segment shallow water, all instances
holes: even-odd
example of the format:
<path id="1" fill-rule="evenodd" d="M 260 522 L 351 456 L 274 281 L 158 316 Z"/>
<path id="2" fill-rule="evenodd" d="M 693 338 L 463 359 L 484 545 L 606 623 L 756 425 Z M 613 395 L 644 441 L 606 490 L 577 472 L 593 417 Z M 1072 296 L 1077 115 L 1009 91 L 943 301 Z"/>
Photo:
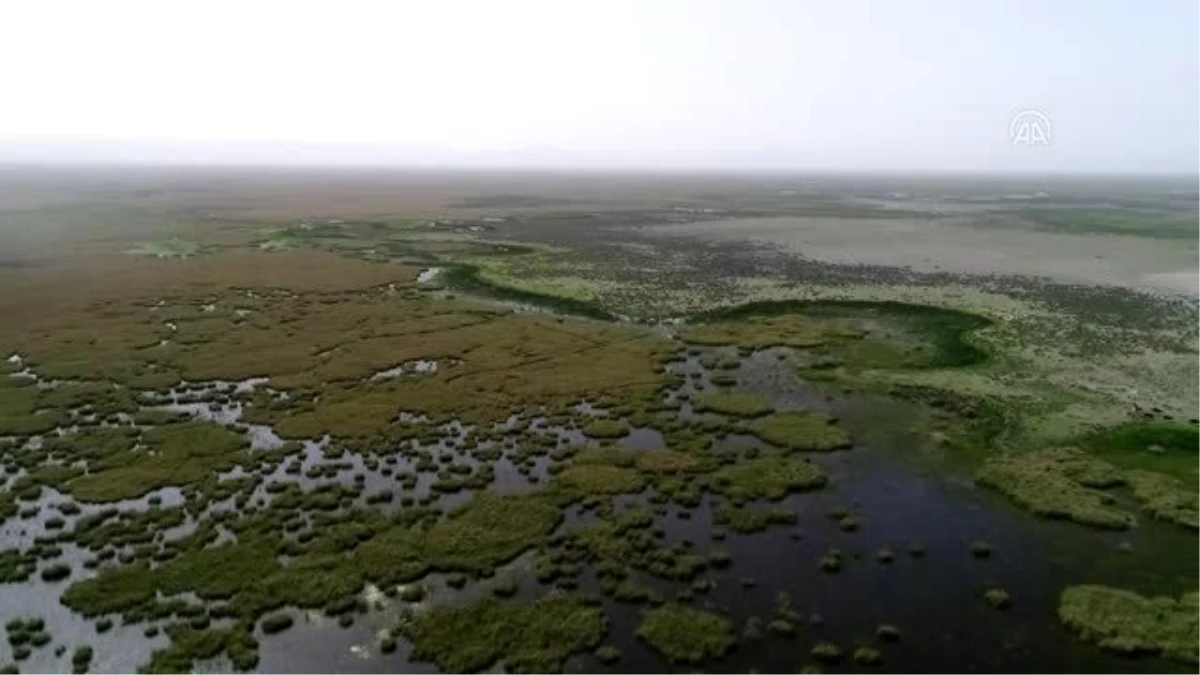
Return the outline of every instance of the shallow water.
<path id="1" fill-rule="evenodd" d="M 716 220 L 653 226 L 656 233 L 741 241 L 748 240 L 766 242 L 810 259 L 838 263 L 905 267 L 917 270 L 1044 277 L 1071 283 L 1115 285 L 1197 295 L 1195 243 L 1100 233 L 1083 236 L 1018 227 L 989 227 L 987 221 L 967 214 L 937 219 L 915 213 L 913 218 L 861 218 L 793 216 Z"/>
<path id="2" fill-rule="evenodd" d="M 910 428 L 922 413 L 912 404 L 869 396 L 840 394 L 795 378 L 791 349 L 770 349 L 745 357 L 737 370 L 708 372 L 693 355 L 670 369 L 688 375 L 679 391 L 710 390 L 713 373 L 734 374 L 741 388 L 764 393 L 780 409 L 818 410 L 835 415 L 859 442 L 853 449 L 813 456 L 831 478 L 825 489 L 787 497 L 781 504 L 797 513 L 798 523 L 744 536 L 730 531 L 724 541 L 712 541 L 712 500 L 708 497 L 683 520 L 674 504 L 655 520 L 668 544 L 688 539 L 701 552 L 720 548 L 733 554 L 733 566 L 700 575 L 717 581 L 716 589 L 697 597 L 696 604 L 720 610 L 739 630 L 750 615 L 770 621 L 782 591 L 805 618 L 793 637 L 767 636 L 762 643 L 741 645 L 723 660 L 705 666 L 710 671 L 791 671 L 810 661 L 809 651 L 818 640 L 838 643 L 848 659 L 830 669 L 856 669 L 848 657 L 858 645 L 877 645 L 884 654 L 883 670 L 904 672 L 1180 670 L 1178 665 L 1155 659 L 1134 660 L 1112 656 L 1079 641 L 1057 622 L 1057 599 L 1065 585 L 1102 582 L 1148 593 L 1179 593 L 1181 581 L 1197 577 L 1194 533 L 1148 520 L 1131 532 L 1098 531 L 1063 522 L 1041 521 L 974 485 L 968 476 L 949 470 L 933 472 L 920 461 L 923 439 Z M 105 634 L 57 603 L 61 591 L 87 573 L 80 564 L 92 554 L 66 543 L 60 560 L 73 565 L 70 579 L 49 585 L 35 575 L 28 583 L 0 585 L 0 623 L 14 617 L 42 616 L 55 640 L 21 664 L 22 672 L 57 672 L 69 667 L 70 649 L 82 643 L 96 647 L 92 672 L 133 671 L 168 641 L 161 635 L 151 640 L 141 635 L 145 625 L 117 626 Z M 365 590 L 380 604 L 345 629 L 320 613 L 290 611 L 297 618 L 294 628 L 270 637 L 259 634 L 261 672 L 433 672 L 431 664 L 407 662 L 408 645 L 401 639 L 394 654 L 379 653 L 378 633 L 395 625 L 402 602 Z M 397 499 L 378 508 L 399 509 L 399 496 L 427 497 L 437 476 L 421 471 L 415 490 L 401 490 L 395 475 L 414 471 L 415 459 L 403 455 L 371 472 L 364 457 L 351 451 L 327 458 L 329 438 L 303 443 L 300 475 L 285 474 L 283 463 L 266 478 L 309 486 L 336 481 L 348 485 L 361 473 L 361 506 L 374 491 L 393 490 Z M 641 608 L 604 599 L 612 630 L 605 641 L 621 647 L 623 659 L 605 667 L 586 654 L 573 657 L 567 667 L 574 671 L 653 672 L 671 668 L 634 636 Z M 11 519 L 0 528 L 3 547 L 31 545 L 63 496 L 46 489 L 39 501 L 43 510 L 32 520 Z M 506 457 L 493 462 L 495 477 L 490 489 L 505 492 L 532 491 L 548 479 L 549 457 L 538 456 L 531 481 Z M 154 403 L 224 424 L 240 423 L 241 403 L 181 402 L 178 390 Z M 449 589 L 438 575 L 421 581 L 432 592 L 426 603 L 457 602 L 488 593 L 489 581 L 472 582 L 462 590 Z M 521 583 L 518 597 L 533 598 L 549 590 L 534 579 L 531 554 L 505 567 Z M 443 440 L 422 447 L 454 455 L 455 463 L 479 466 L 455 441 L 463 427 L 457 421 L 445 426 Z M 663 447 L 662 433 L 635 427 L 619 444 L 636 452 Z M 586 442 L 579 428 L 554 427 L 534 418 L 529 427 L 572 444 Z M 283 442 L 267 426 L 251 425 L 248 434 L 254 448 L 271 448 Z M 993 609 L 982 596 L 992 586 L 1011 592 L 1014 604 L 1006 610 Z M 843 551 L 845 564 L 838 574 L 821 571 L 818 560 L 835 546 Z M 828 513 L 843 508 L 860 517 L 859 530 L 843 533 Z M 736 451 L 760 444 L 753 436 L 733 434 L 720 441 L 717 450 Z M 349 463 L 332 478 L 307 479 L 305 471 L 333 460 Z M 903 636 L 896 644 L 877 644 L 873 633 L 880 623 L 896 624 Z M 640 577 L 667 599 L 691 585 Z M 467 490 L 435 496 L 434 505 L 449 509 L 471 498 Z M 266 382 L 191 384 L 184 391 L 265 386 Z M 989 559 L 974 558 L 968 549 L 975 540 L 987 540 L 994 551 Z M 155 492 L 167 507 L 183 502 L 179 489 Z M 126 511 L 147 509 L 149 496 L 116 505 Z M 572 506 L 563 528 L 591 519 Z M 226 671 L 230 664 L 220 659 L 199 666 L 201 671 Z M 892 563 L 879 563 L 875 554 L 885 546 L 896 553 Z M 914 559 L 905 549 L 914 540 L 926 548 L 924 556 Z M 618 504 L 645 503 L 646 494 L 616 497 Z M 734 356 L 733 348 L 703 349 L 703 355 Z M 273 498 L 263 485 L 253 494 L 252 503 Z M 594 578 L 585 569 L 580 589 L 595 590 Z M 166 534 L 170 539 L 188 533 L 192 520 Z M 68 647 L 63 657 L 52 655 L 55 644 Z M 209 509 L 234 508 L 231 498 Z M 0 645 L 0 662 L 8 659 L 8 645 Z M 744 576 L 755 579 L 751 589 L 739 583 Z M 584 402 L 578 412 L 599 413 Z M 694 416 L 685 402 L 679 416 Z M 84 505 L 83 516 L 100 509 Z"/>
<path id="3" fill-rule="evenodd" d="M 685 521 L 676 518 L 677 507 L 655 521 L 665 529 L 667 544 L 690 538 L 698 550 L 725 549 L 734 555 L 733 567 L 701 575 L 717 580 L 717 588 L 696 602 L 723 612 L 739 629 L 751 614 L 770 621 L 781 590 L 791 596 L 794 609 L 806 617 L 820 616 L 820 626 L 799 625 L 795 638 L 768 637 L 761 645 L 741 646 L 725 659 L 708 665 L 709 671 L 790 671 L 811 660 L 808 652 L 817 641 L 832 641 L 849 654 L 858 645 L 875 645 L 874 630 L 882 622 L 899 626 L 903 639 L 883 646 L 886 670 L 907 672 L 1179 670 L 1178 665 L 1155 659 L 1134 660 L 1111 656 L 1075 639 L 1056 619 L 1057 597 L 1065 585 L 1084 582 L 1122 585 L 1149 592 L 1174 590 L 1168 579 L 1195 573 L 1195 560 L 1181 555 L 1164 568 L 1161 549 L 1195 545 L 1189 533 L 1150 523 L 1136 535 L 1085 530 L 1069 523 L 1039 521 L 997 503 L 968 485 L 922 476 L 885 450 L 858 448 L 820 460 L 833 476 L 833 485 L 823 491 L 790 496 L 782 503 L 798 513 L 799 523 L 745 536 L 730 532 L 724 541 L 710 543 L 711 511 L 708 498 Z M 404 643 L 395 654 L 383 655 L 371 646 L 373 632 L 392 626 L 387 612 L 369 614 L 349 629 L 338 629 L 332 620 L 262 641 L 263 671 L 429 672 L 428 664 L 407 664 Z M 605 599 L 612 628 L 606 642 L 619 646 L 625 656 L 614 667 L 603 666 L 586 655 L 571 662 L 577 671 L 651 672 L 663 670 L 667 664 L 634 637 L 640 608 Z M 862 519 L 858 532 L 843 533 L 827 515 L 830 510 L 849 507 Z M 818 560 L 833 546 L 842 549 L 847 563 L 838 574 L 820 571 Z M 982 596 L 993 585 L 1013 594 L 1013 605 L 1005 610 L 993 609 Z M 640 580 L 670 598 L 689 583 L 670 583 L 643 576 Z M 969 544 L 980 539 L 990 542 L 994 554 L 986 560 L 972 557 Z M 486 592 L 487 580 L 448 594 L 457 601 Z M 537 596 L 539 586 L 528 567 L 521 581 L 524 596 Z M 897 554 L 891 564 L 878 563 L 874 554 L 885 546 Z M 910 541 L 920 542 L 927 552 L 918 559 L 905 552 Z M 1119 553 L 1117 543 L 1133 542 L 1133 553 Z M 739 582 L 745 576 L 754 577 L 755 587 L 746 589 Z M 1142 573 L 1148 564 L 1160 570 L 1157 576 Z M 582 522 L 574 515 L 565 525 Z"/>
<path id="4" fill-rule="evenodd" d="M 817 641 L 831 641 L 843 648 L 847 660 L 827 670 L 856 669 L 848 657 L 858 645 L 873 645 L 884 651 L 884 670 L 908 672 L 1180 670 L 1178 665 L 1158 659 L 1128 659 L 1108 654 L 1079 641 L 1057 621 L 1057 600 L 1064 586 L 1079 583 L 1109 583 L 1149 593 L 1177 593 L 1179 580 L 1196 575 L 1195 536 L 1176 527 L 1150 521 L 1130 533 L 1095 531 L 1068 523 L 1038 520 L 973 485 L 966 475 L 934 475 L 905 457 L 918 451 L 919 438 L 905 427 L 919 411 L 910 404 L 870 397 L 833 394 L 793 378 L 772 349 L 746 358 L 737 373 L 741 386 L 769 393 L 777 406 L 825 411 L 838 416 L 856 437 L 872 439 L 848 451 L 815 457 L 832 479 L 826 490 L 790 496 L 782 503 L 799 514 L 799 523 L 745 536 L 730 531 L 724 541 L 712 542 L 711 500 L 707 497 L 686 521 L 677 517 L 677 506 L 655 519 L 669 543 L 690 539 L 699 551 L 722 548 L 734 555 L 733 567 L 701 575 L 717 580 L 717 588 L 698 599 L 696 604 L 720 610 L 739 630 L 750 615 L 769 621 L 783 591 L 806 620 L 791 638 L 769 636 L 758 645 L 741 645 L 726 658 L 706 666 L 709 671 L 791 671 L 812 660 L 809 651 Z M 671 668 L 634 636 L 641 607 L 603 600 L 612 625 L 606 642 L 620 646 L 624 656 L 615 666 L 604 666 L 589 655 L 577 655 L 568 664 L 569 671 L 653 672 Z M 356 672 L 427 672 L 428 664 L 407 664 L 403 650 L 369 659 L 346 657 L 352 639 L 337 636 L 334 653 L 322 658 L 310 652 L 289 661 L 264 642 L 264 669 L 279 670 L 341 669 Z M 636 428 L 621 444 L 638 451 L 662 446 L 661 434 Z M 835 546 L 843 551 L 847 564 L 833 575 L 819 569 L 819 558 Z M 861 518 L 858 531 L 842 532 L 827 513 L 847 508 Z M 982 594 L 993 586 L 1011 592 L 1014 605 L 1002 611 L 989 606 Z M 882 622 L 897 625 L 903 636 L 897 643 L 879 644 L 873 633 Z M 691 584 L 639 578 L 668 598 Z M 757 444 L 751 437 L 730 435 L 719 446 L 725 450 Z M 992 557 L 978 560 L 969 551 L 975 540 L 990 542 Z M 522 582 L 521 596 L 536 597 L 539 586 L 529 570 Z M 877 562 L 876 553 L 885 546 L 896 553 L 893 563 Z M 703 370 L 693 356 L 677 366 L 680 372 Z M 920 542 L 926 553 L 918 559 L 907 553 L 908 542 Z M 580 589 L 594 591 L 594 581 L 585 570 Z M 573 509 L 563 527 L 584 522 Z M 625 496 L 618 503 L 644 503 L 644 496 Z M 753 576 L 754 588 L 744 588 L 739 580 Z M 1117 548 L 1123 541 L 1133 545 L 1130 553 Z M 696 380 L 688 379 L 682 389 L 691 390 Z M 471 597 L 469 590 L 448 596 Z"/>

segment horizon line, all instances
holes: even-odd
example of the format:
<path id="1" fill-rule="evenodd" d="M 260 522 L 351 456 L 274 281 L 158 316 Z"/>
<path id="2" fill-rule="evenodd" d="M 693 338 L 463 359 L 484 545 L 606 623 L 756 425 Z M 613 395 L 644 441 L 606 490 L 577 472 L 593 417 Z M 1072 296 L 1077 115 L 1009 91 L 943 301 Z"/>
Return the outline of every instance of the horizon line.
<path id="1" fill-rule="evenodd" d="M 709 176 L 733 175 L 785 176 L 826 175 L 887 176 L 895 175 L 941 177 L 965 175 L 1004 177 L 1047 178 L 1085 177 L 1090 178 L 1175 178 L 1200 180 L 1200 171 L 1048 169 L 957 167 L 926 168 L 922 167 L 814 167 L 646 165 L 532 164 L 493 164 L 394 162 L 307 161 L 293 162 L 263 160 L 243 161 L 192 161 L 149 158 L 133 159 L 70 159 L 48 158 L 40 159 L 0 160 L 0 171 L 19 169 L 71 169 L 140 168 L 231 170 L 259 169 L 304 171 L 319 170 L 366 170 L 408 172 L 481 173 L 503 173 L 644 174 L 682 175 L 697 174 Z"/>

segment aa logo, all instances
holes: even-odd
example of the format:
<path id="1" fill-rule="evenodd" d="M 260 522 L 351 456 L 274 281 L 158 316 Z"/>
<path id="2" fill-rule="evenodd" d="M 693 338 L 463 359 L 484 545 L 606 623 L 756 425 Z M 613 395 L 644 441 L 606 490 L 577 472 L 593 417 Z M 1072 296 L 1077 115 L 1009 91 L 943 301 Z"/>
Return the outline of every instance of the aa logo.
<path id="1" fill-rule="evenodd" d="M 1051 137 L 1051 126 L 1049 117 L 1044 113 L 1035 109 L 1026 109 L 1020 111 L 1013 116 L 1010 122 L 1009 133 L 1010 142 L 1015 146 L 1041 147 L 1049 145 Z"/>

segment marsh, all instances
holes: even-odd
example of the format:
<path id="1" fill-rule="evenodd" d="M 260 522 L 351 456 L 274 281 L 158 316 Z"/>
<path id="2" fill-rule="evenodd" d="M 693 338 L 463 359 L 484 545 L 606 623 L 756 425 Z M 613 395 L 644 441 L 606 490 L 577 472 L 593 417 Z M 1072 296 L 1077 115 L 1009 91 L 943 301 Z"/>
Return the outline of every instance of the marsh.
<path id="1" fill-rule="evenodd" d="M 22 264 L 1 268 L 0 425 L 4 478 L 0 499 L 0 618 L 12 625 L 0 657 L 25 672 L 213 669 L 363 672 L 523 669 L 607 672 L 882 667 L 897 670 L 1185 670 L 1195 666 L 1194 623 L 1174 620 L 1130 640 L 1097 636 L 1123 617 L 1081 618 L 1080 606 L 1190 608 L 1195 594 L 1197 313 L 1193 290 L 1159 282 L 1194 267 L 1196 241 L 1174 223 L 1196 215 L 1195 186 L 1123 183 L 1118 192 L 1078 182 L 1004 180 L 1004 193 L 1040 194 L 1077 218 L 1039 219 L 1000 200 L 988 178 L 909 180 L 901 192 L 941 198 L 882 198 L 871 184 L 828 177 L 532 177 L 374 172 L 257 176 L 246 169 L 42 175 L 3 183 L 0 236 Z M 1097 218 L 1118 197 L 1139 207 Z"/>

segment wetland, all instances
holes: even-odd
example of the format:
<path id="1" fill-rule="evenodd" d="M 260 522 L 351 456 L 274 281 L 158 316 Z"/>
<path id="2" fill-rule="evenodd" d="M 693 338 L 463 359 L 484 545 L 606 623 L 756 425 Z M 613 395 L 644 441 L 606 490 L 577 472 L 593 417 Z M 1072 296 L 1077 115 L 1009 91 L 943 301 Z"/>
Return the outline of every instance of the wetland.
<path id="1" fill-rule="evenodd" d="M 1190 672 L 1197 667 L 1197 426 L 1196 185 L 1187 182 L 971 177 L 561 175 L 184 169 L 61 172 L 0 169 L 0 523 L 0 665 L 8 672 L 796 672 L 1062 672 Z"/>

